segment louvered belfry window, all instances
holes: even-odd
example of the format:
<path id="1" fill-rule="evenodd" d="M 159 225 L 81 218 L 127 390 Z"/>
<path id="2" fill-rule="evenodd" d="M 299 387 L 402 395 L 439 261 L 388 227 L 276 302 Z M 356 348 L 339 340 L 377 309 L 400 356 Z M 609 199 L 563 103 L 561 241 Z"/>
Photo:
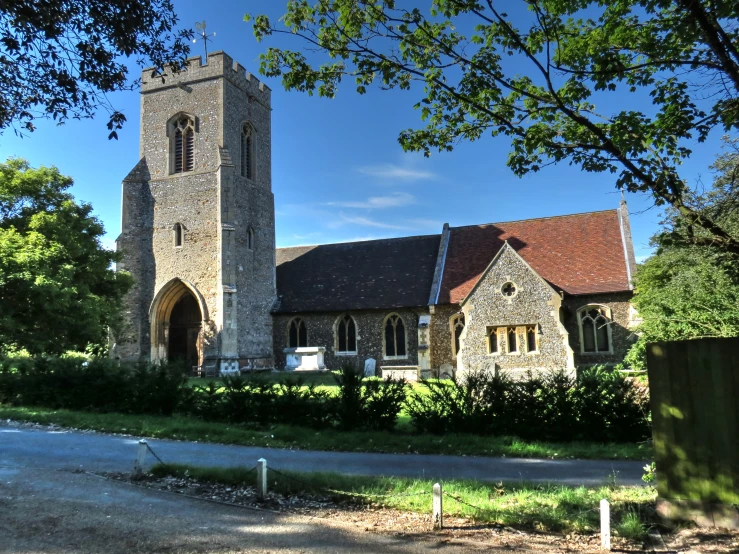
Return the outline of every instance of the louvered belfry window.
<path id="1" fill-rule="evenodd" d="M 184 116 L 175 121 L 174 128 L 174 162 L 173 173 L 191 172 L 194 168 L 194 123 L 190 117 Z"/>
<path id="2" fill-rule="evenodd" d="M 252 181 L 254 177 L 254 148 L 254 136 L 252 128 L 248 123 L 245 123 L 242 128 L 241 135 L 241 175 Z"/>

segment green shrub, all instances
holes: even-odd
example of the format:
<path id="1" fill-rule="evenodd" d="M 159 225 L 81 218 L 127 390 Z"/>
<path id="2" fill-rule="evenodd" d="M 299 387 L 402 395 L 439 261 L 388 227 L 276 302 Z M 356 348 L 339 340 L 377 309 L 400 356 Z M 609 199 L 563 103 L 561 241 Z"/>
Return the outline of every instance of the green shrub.
<path id="1" fill-rule="evenodd" d="M 186 384 L 186 377 L 182 368 L 173 364 L 160 364 L 141 363 L 131 366 L 118 364 L 112 360 L 102 359 L 88 361 L 78 357 L 47 358 L 40 357 L 19 363 L 5 360 L 0 366 L 0 401 L 16 405 L 35 406 L 82 411 L 140 413 L 159 415 L 171 415 L 181 402 Z"/>
<path id="2" fill-rule="evenodd" d="M 605 371 L 601 368 L 584 372 L 578 380 L 563 372 L 552 372 L 539 377 L 530 373 L 522 380 L 512 380 L 504 374 L 472 373 L 459 381 L 423 381 L 428 391 L 414 391 L 408 398 L 407 411 L 416 432 L 447 433 L 471 433 L 484 435 L 507 436 L 512 435 L 527 439 L 567 441 L 580 440 L 619 442 L 631 442 L 648 438 L 650 431 L 648 413 L 648 398 L 642 386 L 616 372 Z"/>
<path id="3" fill-rule="evenodd" d="M 235 423 L 249 423 L 263 426 L 274 423 L 309 426 L 323 429 L 331 424 L 332 416 L 329 396 L 328 392 L 317 389 L 315 385 L 304 386 L 304 380 L 288 377 L 276 384 L 259 377 L 228 376 L 224 378 L 221 387 L 212 382 L 204 386 L 194 386 L 183 409 L 189 413 L 208 420 L 223 420 Z"/>
<path id="4" fill-rule="evenodd" d="M 334 417 L 339 428 L 345 430 L 363 429 L 384 430 L 391 430 L 395 427 L 398 416 L 406 400 L 406 391 L 407 385 L 404 380 L 393 380 L 367 379 L 354 368 L 350 366 L 345 366 L 340 373 L 335 376 L 339 391 L 337 396 L 332 399 Z"/>

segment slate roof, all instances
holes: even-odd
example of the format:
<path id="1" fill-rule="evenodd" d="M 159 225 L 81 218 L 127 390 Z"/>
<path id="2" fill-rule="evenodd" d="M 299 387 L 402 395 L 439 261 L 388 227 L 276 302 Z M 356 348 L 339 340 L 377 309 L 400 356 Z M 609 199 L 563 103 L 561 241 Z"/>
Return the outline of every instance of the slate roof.
<path id="1" fill-rule="evenodd" d="M 556 289 L 572 295 L 625 291 L 630 291 L 618 210 L 603 211 L 536 219 L 450 228 L 450 235 L 439 296 L 437 304 L 460 303 L 472 289 L 506 240 L 536 272 Z"/>
<path id="2" fill-rule="evenodd" d="M 287 313 L 368 309 L 388 309 L 427 306 L 433 279 L 440 241 L 440 234 L 379 240 L 286 248 L 279 248 L 276 252 L 276 271 L 278 300 L 274 312 Z"/>

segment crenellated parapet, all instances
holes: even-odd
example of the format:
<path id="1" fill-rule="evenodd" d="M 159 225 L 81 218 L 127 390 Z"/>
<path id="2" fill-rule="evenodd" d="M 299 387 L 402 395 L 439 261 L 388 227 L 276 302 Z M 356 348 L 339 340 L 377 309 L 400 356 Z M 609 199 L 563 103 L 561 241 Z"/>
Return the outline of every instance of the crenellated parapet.
<path id="1" fill-rule="evenodd" d="M 153 68 L 144 69 L 142 73 L 142 83 L 141 88 L 142 94 L 169 88 L 177 87 L 181 88 L 199 81 L 210 80 L 216 78 L 225 78 L 266 105 L 270 105 L 271 99 L 271 89 L 263 82 L 250 73 L 239 63 L 223 51 L 217 51 L 208 54 L 204 64 L 201 56 L 190 57 L 186 61 L 187 69 L 178 73 L 166 71 L 164 75 L 152 75 Z"/>

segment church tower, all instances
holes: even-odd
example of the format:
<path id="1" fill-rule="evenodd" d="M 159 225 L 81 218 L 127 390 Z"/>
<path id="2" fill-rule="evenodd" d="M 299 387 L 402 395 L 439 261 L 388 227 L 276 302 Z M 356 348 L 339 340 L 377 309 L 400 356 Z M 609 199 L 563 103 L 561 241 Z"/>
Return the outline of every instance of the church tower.
<path id="1" fill-rule="evenodd" d="M 136 282 L 127 300 L 123 321 L 113 332 L 113 355 L 124 360 L 147 359 L 154 361 L 181 359 L 210 373 L 273 367 L 271 309 L 276 297 L 274 199 L 271 187 L 271 90 L 223 52 L 209 53 L 204 64 L 200 57 L 189 58 L 186 72 L 152 78 L 150 69 L 143 72 L 141 94 L 140 161 L 122 183 L 122 231 L 116 248 L 124 254 L 117 268 L 131 273 Z"/>

